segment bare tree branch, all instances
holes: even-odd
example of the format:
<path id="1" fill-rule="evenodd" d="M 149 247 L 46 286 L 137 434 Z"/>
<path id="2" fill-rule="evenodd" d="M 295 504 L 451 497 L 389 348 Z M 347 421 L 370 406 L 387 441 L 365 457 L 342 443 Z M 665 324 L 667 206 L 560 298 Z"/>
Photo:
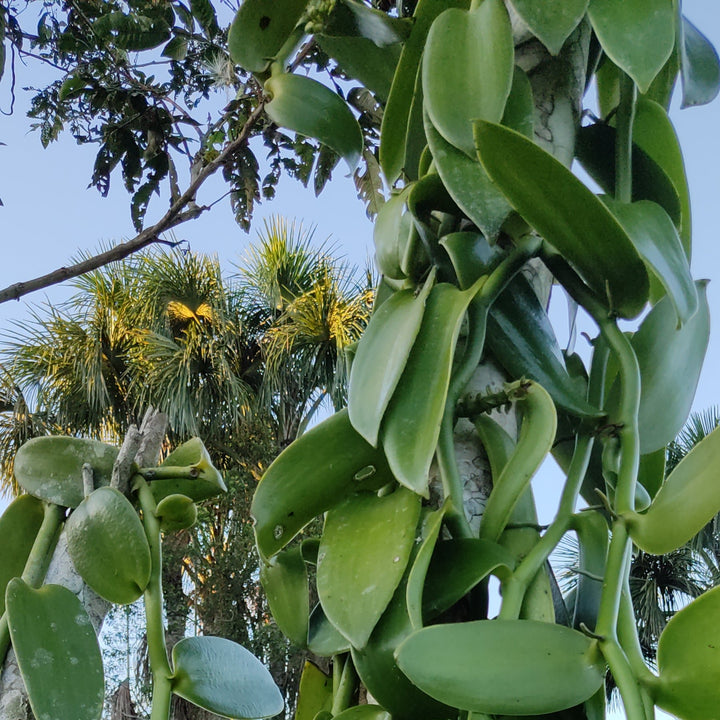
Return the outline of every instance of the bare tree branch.
<path id="1" fill-rule="evenodd" d="M 157 223 L 145 229 L 132 239 L 103 252 L 66 267 L 62 267 L 39 277 L 23 282 L 16 283 L 0 290 L 0 303 L 18 299 L 28 294 L 84 274 L 113 262 L 118 261 L 154 243 L 165 242 L 159 237 L 162 233 L 198 216 L 210 207 L 195 205 L 196 193 L 205 181 L 231 156 L 246 143 L 253 127 L 263 113 L 265 101 L 261 98 L 257 108 L 251 113 L 237 137 L 227 145 L 215 159 L 202 167 L 183 194 L 174 202 L 166 213 Z"/>

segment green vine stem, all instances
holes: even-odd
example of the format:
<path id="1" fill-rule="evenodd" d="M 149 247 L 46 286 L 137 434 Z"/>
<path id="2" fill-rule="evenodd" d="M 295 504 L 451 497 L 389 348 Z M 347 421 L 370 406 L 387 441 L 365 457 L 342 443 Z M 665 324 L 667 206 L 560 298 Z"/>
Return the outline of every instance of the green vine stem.
<path id="1" fill-rule="evenodd" d="M 172 671 L 168 657 L 163 620 L 162 567 L 162 557 L 160 524 L 155 514 L 156 502 L 149 486 L 141 475 L 135 475 L 134 487 L 137 491 L 142 512 L 142 519 L 151 554 L 151 572 L 150 579 L 144 594 L 148 651 L 153 685 L 151 720 L 169 720 L 172 694 Z"/>
<path id="2" fill-rule="evenodd" d="M 615 199 L 624 203 L 630 203 L 632 199 L 632 134 L 635 112 L 637 92 L 635 83 L 626 73 L 622 73 L 620 81 L 620 100 L 617 113 L 617 129 L 615 153 L 615 175 L 616 179 L 615 190 Z"/>
<path id="3" fill-rule="evenodd" d="M 52 503 L 44 503 L 44 512 L 42 522 L 27 560 L 21 577 L 29 585 L 34 588 L 40 587 L 44 580 L 58 539 L 65 515 L 65 509 Z M 6 611 L 0 618 L 0 666 L 4 660 L 10 645 L 10 637 Z"/>
<path id="4" fill-rule="evenodd" d="M 337 715 L 350 707 L 352 701 L 358 686 L 358 677 L 351 657 L 348 653 L 345 659 L 341 672 L 337 678 L 334 667 L 333 679 L 334 691 L 331 712 L 333 716 Z"/>
<path id="5" fill-rule="evenodd" d="M 487 313 L 496 298 L 530 258 L 537 254 L 542 242 L 537 236 L 528 235 L 518 243 L 487 278 L 468 308 L 469 330 L 463 356 L 451 378 L 437 446 L 437 458 L 445 497 L 449 499 L 446 521 L 450 532 L 456 537 L 474 537 L 473 532 L 464 514 L 463 495 L 463 485 L 455 457 L 453 432 L 456 414 L 456 407 L 463 391 L 480 362 L 484 347 Z"/>

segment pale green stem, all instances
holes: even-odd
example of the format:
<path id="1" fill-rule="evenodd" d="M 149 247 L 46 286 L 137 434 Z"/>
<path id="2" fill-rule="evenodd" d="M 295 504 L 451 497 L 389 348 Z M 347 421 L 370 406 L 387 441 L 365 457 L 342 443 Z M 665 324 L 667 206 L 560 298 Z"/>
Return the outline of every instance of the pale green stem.
<path id="1" fill-rule="evenodd" d="M 632 199 L 632 133 L 635 111 L 637 91 L 634 81 L 626 74 L 622 72 L 620 82 L 620 101 L 617 114 L 617 124 L 615 158 L 615 199 L 624 203 L 630 203 Z"/>
<path id="2" fill-rule="evenodd" d="M 169 720 L 172 694 L 171 689 L 172 672 L 168 657 L 163 619 L 162 566 L 162 558 L 160 524 L 155 514 L 156 503 L 150 487 L 141 476 L 136 475 L 136 485 L 143 517 L 143 523 L 151 554 L 151 573 L 149 582 L 144 593 L 148 652 L 153 683 L 151 720 Z"/>
<path id="3" fill-rule="evenodd" d="M 43 520 L 36 536 L 21 577 L 31 587 L 38 588 L 42 585 L 59 536 L 64 517 L 65 510 L 59 506 L 51 503 L 45 503 Z M 4 660 L 10 645 L 10 638 L 7 615 L 5 611 L 0 618 L 0 666 Z"/>
<path id="4" fill-rule="evenodd" d="M 348 708 L 357 689 L 358 677 L 356 672 L 350 654 L 347 655 L 334 693 L 331 714 L 334 716 L 342 712 Z"/>
<path id="5" fill-rule="evenodd" d="M 200 471 L 198 467 L 192 465 L 188 466 L 161 466 L 150 468 L 138 468 L 137 473 L 148 481 L 167 479 L 197 479 L 200 475 Z"/>

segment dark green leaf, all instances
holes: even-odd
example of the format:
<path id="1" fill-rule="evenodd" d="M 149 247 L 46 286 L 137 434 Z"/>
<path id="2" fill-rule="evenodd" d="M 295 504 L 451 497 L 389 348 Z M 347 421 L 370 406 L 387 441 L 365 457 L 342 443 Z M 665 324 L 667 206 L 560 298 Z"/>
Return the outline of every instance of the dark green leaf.
<path id="1" fill-rule="evenodd" d="M 57 585 L 46 585 L 37 591 L 18 578 L 14 578 L 8 585 L 6 595 L 8 624 L 13 645 L 33 713 L 36 718 L 87 720 L 99 720 L 103 709 L 104 693 L 103 664 L 97 640 L 89 618 L 79 599 L 67 588 Z"/>
<path id="2" fill-rule="evenodd" d="M 400 483 L 420 494 L 427 495 L 428 472 L 435 451 L 445 404 L 455 346 L 463 317 L 470 302 L 480 288 L 477 284 L 463 292 L 448 283 L 441 283 L 432 289 L 427 301 L 421 326 L 411 353 L 383 419 L 380 440 L 393 473 Z"/>
<path id="3" fill-rule="evenodd" d="M 281 631 L 297 646 L 303 647 L 307 644 L 309 615 L 309 587 L 306 566 L 299 546 L 276 554 L 260 567 L 260 579 L 268 601 L 273 617 Z"/>
<path id="4" fill-rule="evenodd" d="M 588 5 L 588 0 L 545 0 L 541 3 L 536 0 L 511 0 L 511 4 L 530 30 L 547 48 L 554 56 L 559 53 L 565 41 L 577 26 L 584 16 Z"/>
<path id="5" fill-rule="evenodd" d="M 177 35 L 168 42 L 163 50 L 162 55 L 176 61 L 182 61 L 187 57 L 188 42 L 186 37 Z"/>
<path id="6" fill-rule="evenodd" d="M 636 544 L 646 552 L 656 555 L 665 554 L 678 548 L 699 532 L 720 510 L 720 486 L 717 481 L 718 468 L 720 464 L 720 430 L 716 429 L 695 446 L 676 466 L 660 488 L 647 511 L 643 513 L 628 513 L 627 522 L 630 534 Z"/>
<path id="7" fill-rule="evenodd" d="M 517 715 L 552 713 L 573 706 L 589 698 L 603 684 L 604 666 L 597 648 L 597 642 L 574 630 L 553 624 L 524 620 L 493 620 L 433 626 L 414 633 L 397 650 L 398 665 L 418 687 L 434 697 L 461 709 L 494 714 L 510 713 Z"/>
<path id="8" fill-rule="evenodd" d="M 172 680 L 172 691 L 181 697 L 213 713 L 240 720 L 271 717 L 281 712 L 285 703 L 269 672 L 254 655 L 238 644 L 224 638 L 205 636 L 184 638 L 173 647 L 172 654 L 174 673 Z"/>
<path id="9" fill-rule="evenodd" d="M 551 323 L 533 289 L 524 277 L 518 276 L 513 280 L 492 305 L 488 319 L 488 330 L 486 342 L 497 360 L 513 378 L 528 378 L 540 383 L 550 394 L 556 404 L 571 413 L 581 417 L 599 417 L 602 413 L 587 402 L 584 395 L 569 375 Z"/>
<path id="10" fill-rule="evenodd" d="M 383 416 L 403 372 L 421 326 L 427 297 L 431 290 L 433 282 L 432 278 L 427 281 L 419 294 L 410 289 L 397 292 L 384 303 L 372 316 L 357 348 L 350 376 L 348 395 L 349 418 L 354 428 L 372 445 L 377 446 L 378 435 Z"/>
<path id="11" fill-rule="evenodd" d="M 104 599 L 117 604 L 129 604 L 138 599 L 144 591 L 150 579 L 151 565 L 150 549 L 140 518 L 128 499 L 114 488 L 101 487 L 89 495 L 73 512 L 67 522 L 65 530 L 68 543 L 68 550 L 76 570 L 87 584 Z"/>
<path id="12" fill-rule="evenodd" d="M 503 114 L 501 124 L 514 130 L 532 139 L 534 128 L 534 98 L 531 84 L 527 75 L 517 64 L 513 71 L 512 85 L 507 100 Z"/>
<path id="13" fill-rule="evenodd" d="M 578 579 L 572 626 L 578 628 L 583 624 L 592 631 L 596 626 L 605 575 L 609 535 L 607 522 L 601 513 L 594 511 L 584 511 L 576 515 L 573 522 L 578 541 Z"/>
<path id="14" fill-rule="evenodd" d="M 503 577 L 513 570 L 517 559 L 505 548 L 493 542 L 471 538 L 459 538 L 436 543 L 427 575 L 423 594 L 422 613 L 425 620 L 430 620 L 449 609 L 479 583 L 494 571 L 501 569 L 497 574 Z"/>
<path id="15" fill-rule="evenodd" d="M 8 583 L 15 577 L 20 577 L 23 572 L 44 516 L 43 503 L 32 495 L 21 495 L 10 504 L 0 518 L 0 546 L 3 550 L 0 556 L 0 616 L 5 612 L 5 589 Z"/>
<path id="16" fill-rule="evenodd" d="M 323 28 L 323 34 L 330 36 L 346 36 L 363 38 L 371 41 L 377 46 L 382 47 L 402 42 L 408 37 L 412 24 L 406 19 L 393 17 L 384 12 L 374 9 L 354 0 L 338 0 L 327 22 Z"/>
<path id="17" fill-rule="evenodd" d="M 454 7 L 467 8 L 470 0 L 419 0 L 413 16 L 414 22 L 409 38 L 405 43 L 394 76 L 390 94 L 383 115 L 379 153 L 380 163 L 387 182 L 392 185 L 401 173 L 403 169 L 410 112 L 421 59 L 429 29 L 436 17 L 447 8 Z"/>
<path id="18" fill-rule="evenodd" d="M 716 50 L 706 37 L 689 21 L 683 16 L 681 26 L 680 65 L 683 84 L 683 94 L 682 107 L 687 107 L 709 103 L 716 97 L 720 88 L 720 62 Z"/>
<path id="19" fill-rule="evenodd" d="M 350 643 L 330 622 L 324 612 L 322 606 L 318 603 L 310 615 L 307 645 L 310 651 L 316 655 L 323 657 L 330 657 L 350 650 Z"/>
<path id="20" fill-rule="evenodd" d="M 427 114 L 425 120 L 425 132 L 436 168 L 448 192 L 463 212 L 491 242 L 495 240 L 503 223 L 511 211 L 511 207 L 503 195 L 491 181 L 482 166 L 476 159 L 472 159 L 445 140 L 433 126 Z"/>
<path id="21" fill-rule="evenodd" d="M 698 310 L 698 299 L 689 264 L 676 229 L 666 212 L 658 205 L 650 201 L 641 201 L 630 204 L 623 204 L 606 197 L 604 201 L 623 226 L 639 254 L 663 287 L 677 314 L 677 327 L 687 323 Z"/>
<path id="22" fill-rule="evenodd" d="M 503 251 L 497 245 L 491 246 L 481 234 L 473 232 L 455 232 L 444 236 L 439 244 L 448 252 L 461 289 L 465 290 L 474 284 L 481 276 L 489 273 L 491 269 L 503 255 Z"/>
<path id="23" fill-rule="evenodd" d="M 332 705 L 332 679 L 309 661 L 305 661 L 304 668 L 301 676 L 298 690 L 296 711 L 294 720 L 313 720 L 318 713 L 324 710 L 329 711 Z"/>
<path id="24" fill-rule="evenodd" d="M 155 513 L 160 522 L 161 531 L 165 533 L 175 532 L 182 530 L 191 528 L 197 520 L 197 508 L 194 501 L 187 496 L 179 493 L 169 495 L 162 499 L 157 505 Z"/>
<path id="25" fill-rule="evenodd" d="M 357 648 L 363 648 L 388 604 L 404 573 L 414 542 L 421 502 L 419 495 L 399 487 L 392 494 L 379 497 L 373 493 L 360 493 L 350 497 L 327 513 L 318 556 L 317 581 L 318 596 L 328 619 Z"/>
<path id="26" fill-rule="evenodd" d="M 663 447 L 652 453 L 641 455 L 638 473 L 638 481 L 648 492 L 650 498 L 654 498 L 662 485 L 665 477 L 666 463 L 666 448 Z"/>
<path id="27" fill-rule="evenodd" d="M 716 621 L 720 611 L 720 587 L 716 587 L 696 599 L 673 616 L 662 633 L 658 645 L 659 680 L 653 690 L 658 706 L 684 720 L 707 720 L 717 714 L 717 709 L 720 704 L 720 685 L 710 680 L 720 674 L 720 624 Z"/>
<path id="28" fill-rule="evenodd" d="M 474 159 L 475 153 L 472 122 L 478 119 L 500 122 L 513 81 L 514 51 L 510 20 L 502 0 L 486 0 L 473 10 L 448 9 L 435 20 L 428 35 L 422 63 L 422 83 L 425 109 L 433 125 L 447 141 Z"/>
<path id="29" fill-rule="evenodd" d="M 594 30 L 606 54 L 635 81 L 642 92 L 646 92 L 672 53 L 675 41 L 675 10 L 672 3 L 665 0 L 590 0 L 588 12 Z"/>
<path id="30" fill-rule="evenodd" d="M 488 174 L 527 222 L 531 225 L 571 263 L 575 266 L 588 283 L 601 297 L 605 297 L 610 309 L 623 317 L 635 317 L 643 308 L 648 296 L 648 279 L 644 266 L 626 233 L 600 200 L 561 163 L 522 135 L 498 125 L 479 121 L 474 124 L 479 156 Z"/>
<path id="31" fill-rule="evenodd" d="M 245 0 L 240 7 L 230 28 L 228 39 L 228 47 L 232 60 L 248 71 L 260 73 L 266 70 L 301 18 L 309 0 Z"/>
<path id="32" fill-rule="evenodd" d="M 190 0 L 190 7 L 192 14 L 198 21 L 206 36 L 210 38 L 219 31 L 215 10 L 210 0 Z"/>
<path id="33" fill-rule="evenodd" d="M 284 546 L 309 522 L 353 493 L 365 489 L 378 489 L 393 480 L 382 451 L 376 450 L 355 431 L 349 421 L 347 410 L 342 410 L 303 435 L 280 454 L 267 470 L 256 491 L 250 511 L 255 520 L 255 533 L 259 551 L 263 557 L 270 557 Z"/>
<path id="34" fill-rule="evenodd" d="M 363 704 L 348 709 L 333 717 L 339 720 L 391 720 L 390 714 L 381 707 L 373 704 Z"/>
<path id="35" fill-rule="evenodd" d="M 88 463 L 92 468 L 95 487 L 109 484 L 113 466 L 119 449 L 98 441 L 63 436 L 34 438 L 25 443 L 17 453 L 14 465 L 15 476 L 21 487 L 31 494 L 41 499 L 66 507 L 76 507 L 84 498 L 82 471 L 83 464 Z"/>
<path id="36" fill-rule="evenodd" d="M 384 276 L 394 279 L 401 279 L 405 277 L 401 267 L 410 229 L 408 222 L 410 218 L 406 212 L 407 197 L 412 187 L 411 183 L 400 192 L 391 196 L 378 213 L 374 226 L 373 235 L 375 250 L 375 260 L 379 270 Z"/>
<path id="37" fill-rule="evenodd" d="M 298 75 L 284 73 L 271 77 L 264 86 L 273 98 L 266 108 L 266 112 L 273 122 L 303 135 L 314 138 L 333 149 L 337 153 L 344 158 L 352 173 L 359 162 L 363 148 L 363 137 L 359 124 L 343 99 L 329 88 L 310 78 Z"/>

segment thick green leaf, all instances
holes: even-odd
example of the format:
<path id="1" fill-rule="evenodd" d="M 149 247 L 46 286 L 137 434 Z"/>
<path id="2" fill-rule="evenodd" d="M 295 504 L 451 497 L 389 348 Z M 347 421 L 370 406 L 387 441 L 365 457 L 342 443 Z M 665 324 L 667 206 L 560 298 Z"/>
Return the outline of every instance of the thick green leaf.
<path id="1" fill-rule="evenodd" d="M 380 439 L 390 467 L 399 482 L 417 493 L 427 496 L 428 473 L 437 442 L 448 388 L 455 346 L 463 317 L 470 302 L 481 286 L 483 279 L 464 292 L 447 283 L 438 284 L 431 291 L 427 301 L 421 326 L 411 353 L 383 419 Z"/>
<path id="2" fill-rule="evenodd" d="M 680 63 L 683 86 L 683 94 L 682 107 L 687 107 L 709 103 L 716 97 L 720 88 L 720 61 L 716 50 L 706 37 L 689 21 L 683 16 L 681 26 Z"/>
<path id="3" fill-rule="evenodd" d="M 690 267 L 677 231 L 671 219 L 660 206 L 650 201 L 641 201 L 630 204 L 620 203 L 606 197 L 604 201 L 623 226 L 634 245 L 638 253 L 661 284 L 675 309 L 678 328 L 687 322 L 698 310 L 698 297 L 690 271 Z"/>
<path id="4" fill-rule="evenodd" d="M 187 496 L 196 501 L 201 501 L 227 491 L 227 488 L 220 473 L 214 466 L 208 452 L 200 438 L 196 437 L 183 443 L 170 453 L 162 463 L 159 470 L 154 478 L 151 470 L 145 473 L 146 480 L 150 480 L 150 486 L 156 502 L 160 502 L 169 495 L 178 494 Z M 172 468 L 178 468 L 178 477 L 172 477 Z M 187 472 L 191 468 L 196 477 L 187 477 Z"/>
<path id="5" fill-rule="evenodd" d="M 197 507 L 192 499 L 185 495 L 181 494 L 171 494 L 162 499 L 157 505 L 155 513 L 160 522 L 161 531 L 165 533 L 174 532 L 190 528 L 197 522 Z"/>
<path id="6" fill-rule="evenodd" d="M 512 85 L 507 99 L 502 118 L 501 124 L 514 130 L 532 139 L 534 130 L 534 98 L 531 84 L 527 75 L 517 64 L 513 71 Z M 474 154 L 473 159 L 477 159 Z"/>
<path id="7" fill-rule="evenodd" d="M 29 493 L 43 500 L 65 507 L 76 507 L 84 498 L 82 474 L 82 467 L 86 462 L 92 467 L 95 487 L 109 485 L 113 466 L 118 453 L 118 448 L 93 440 L 61 436 L 34 438 L 25 443 L 15 455 L 14 472 L 19 485 Z"/>
<path id="8" fill-rule="evenodd" d="M 648 279 L 644 266 L 626 233 L 602 202 L 561 163 L 522 135 L 498 125 L 478 120 L 475 125 L 477 147 L 480 158 L 488 174 L 527 222 L 532 226 L 570 262 L 574 265 L 592 288 L 602 297 L 606 297 L 610 309 L 623 317 L 635 317 L 642 309 L 648 297 Z"/>
<path id="9" fill-rule="evenodd" d="M 633 128 L 633 142 L 659 166 L 671 181 L 677 193 L 680 204 L 680 216 L 679 231 L 687 257 L 690 258 L 691 250 L 691 215 L 689 191 L 683 157 L 676 132 L 665 109 L 657 103 L 645 98 L 639 98 L 636 107 Z M 672 218 L 672 213 L 668 211 Z"/>
<path id="10" fill-rule="evenodd" d="M 362 650 L 352 649 L 353 662 L 363 684 L 375 700 L 391 713 L 394 720 L 435 720 L 455 717 L 457 712 L 431 698 L 416 687 L 399 669 L 395 660 L 394 653 L 398 646 L 412 633 L 413 629 L 407 612 L 406 597 L 406 586 L 404 581 L 398 588 L 386 611 L 375 628 L 366 646 Z"/>
<path id="11" fill-rule="evenodd" d="M 307 645 L 310 651 L 316 655 L 323 657 L 328 657 L 349 651 L 351 646 L 349 642 L 330 622 L 324 612 L 322 606 L 318 603 L 313 610 L 310 615 Z"/>
<path id="12" fill-rule="evenodd" d="M 333 696 L 332 692 L 333 688 L 332 678 L 323 673 L 319 668 L 309 661 L 305 662 L 299 685 L 296 710 L 294 720 L 313 720 L 318 712 L 331 710 Z"/>
<path id="13" fill-rule="evenodd" d="M 578 559 L 579 571 L 573 617 L 573 627 L 578 628 L 583 624 L 592 631 L 596 625 L 605 575 L 609 537 L 607 521 L 598 511 L 585 511 L 576 515 L 573 522 L 579 546 Z"/>
<path id="14" fill-rule="evenodd" d="M 383 416 L 400 379 L 421 326 L 427 298 L 435 275 L 431 275 L 418 295 L 411 289 L 399 291 L 387 300 L 372 316 L 357 348 L 350 375 L 348 394 L 348 408 L 350 421 L 357 432 L 375 447 Z"/>
<path id="15" fill-rule="evenodd" d="M 564 359 L 549 319 L 532 287 L 524 277 L 518 275 L 500 295 L 491 307 L 488 322 L 487 345 L 497 360 L 513 378 L 525 377 L 541 384 L 550 394 L 557 405 L 574 415 L 582 417 L 599 417 L 602 413 L 587 402 L 583 394 L 567 372 Z"/>
<path id="16" fill-rule="evenodd" d="M 44 517 L 43 503 L 32 495 L 21 495 L 10 504 L 0 518 L 0 547 L 3 551 L 0 555 L 0 616 L 5 612 L 5 588 L 11 579 L 21 576 Z"/>
<path id="17" fill-rule="evenodd" d="M 510 20 L 502 0 L 486 0 L 473 10 L 448 9 L 435 20 L 428 35 L 422 63 L 422 83 L 425 108 L 433 125 L 448 142 L 474 159 L 475 155 L 472 122 L 478 119 L 499 122 L 502 118 L 513 80 L 514 50 Z"/>
<path id="18" fill-rule="evenodd" d="M 655 700 L 658 706 L 684 720 L 705 720 L 716 717 L 720 703 L 720 684 L 714 681 L 720 672 L 720 625 L 717 621 L 720 611 L 720 587 L 715 587 L 692 602 L 673 616 L 662 633 L 658 645 L 659 682 L 653 688 Z"/>
<path id="19" fill-rule="evenodd" d="M 410 35 L 404 45 L 394 76 L 390 94 L 383 114 L 379 154 L 380 164 L 388 184 L 392 185 L 402 172 L 404 163 L 408 128 L 408 122 L 421 60 L 428 32 L 432 23 L 439 14 L 448 8 L 454 7 L 465 8 L 469 7 L 469 0 L 418 0 L 413 17 L 414 22 Z"/>
<path id="20" fill-rule="evenodd" d="M 117 604 L 130 604 L 142 595 L 150 579 L 151 567 L 150 551 L 142 523 L 136 511 L 126 497 L 114 488 L 101 487 L 89 495 L 71 514 L 65 526 L 69 552 L 75 568 L 86 583 L 104 599 Z"/>
<path id="21" fill-rule="evenodd" d="M 433 126 L 429 117 L 425 113 L 425 132 L 437 171 L 451 197 L 462 211 L 491 242 L 496 239 L 501 227 L 511 210 L 509 203 L 488 177 L 482 165 L 475 159 L 470 158 L 464 153 L 445 140 Z"/>
<path id="22" fill-rule="evenodd" d="M 374 224 L 373 237 L 375 249 L 375 258 L 378 268 L 383 275 L 392 279 L 403 279 L 405 275 L 402 270 L 403 257 L 408 238 L 410 227 L 407 223 L 408 217 L 406 210 L 407 197 L 413 185 L 409 184 L 399 193 L 392 195 L 379 211 Z M 363 335 L 367 335 L 367 329 Z"/>
<path id="23" fill-rule="evenodd" d="M 371 41 L 377 46 L 382 47 L 398 43 L 406 40 L 410 32 L 412 25 L 408 19 L 393 17 L 384 12 L 367 6 L 356 0 L 337 0 L 334 8 L 323 28 L 323 34 L 330 36 L 360 37 Z"/>
<path id="24" fill-rule="evenodd" d="M 647 491 L 651 499 L 656 495 L 663 483 L 665 477 L 666 461 L 666 450 L 664 447 L 652 453 L 641 455 L 638 473 L 638 481 Z"/>
<path id="25" fill-rule="evenodd" d="M 174 672 L 172 680 L 172 689 L 175 694 L 213 713 L 238 720 L 271 717 L 281 712 L 284 706 L 283 697 L 268 671 L 253 654 L 240 645 L 224 638 L 205 636 L 184 638 L 173 647 L 172 654 Z"/>
<path id="26" fill-rule="evenodd" d="M 540 2 L 536 0 L 511 0 L 511 4 L 531 31 L 545 46 L 554 55 L 558 55 L 565 41 L 577 26 L 584 16 L 588 5 L 588 0 L 544 0 Z"/>
<path id="27" fill-rule="evenodd" d="M 344 73 L 357 80 L 381 100 L 385 101 L 389 95 L 395 68 L 399 59 L 401 49 L 401 45 L 389 45 L 385 47 L 379 47 L 370 40 L 360 37 L 335 37 L 320 34 L 315 36 L 315 40 L 328 55 L 337 61 Z"/>
<path id="28" fill-rule="evenodd" d="M 632 158 L 632 201 L 649 200 L 655 202 L 664 208 L 675 224 L 680 227 L 682 220 L 682 205 L 676 189 L 671 179 L 659 165 L 637 145 L 633 145 Z M 609 196 L 615 194 L 615 166 L 614 161 L 616 130 L 610 126 L 599 123 L 580 128 L 575 149 L 577 158 L 587 172 Z"/>
<path id="29" fill-rule="evenodd" d="M 333 717 L 339 720 L 392 720 L 390 714 L 381 707 L 373 704 L 363 704 L 348 709 Z"/>
<path id="30" fill-rule="evenodd" d="M 253 72 L 264 72 L 283 45 L 299 21 L 309 0 L 244 0 L 230 28 L 228 39 L 228 47 L 232 60 L 247 70 Z"/>
<path id="31" fill-rule="evenodd" d="M 399 487 L 393 493 L 379 497 L 373 493 L 357 493 L 327 513 L 318 555 L 317 582 L 318 595 L 328 620 L 357 648 L 364 647 L 374 628 L 390 601 L 404 573 L 413 546 L 421 503 L 419 495 Z"/>
<path id="32" fill-rule="evenodd" d="M 397 650 L 398 665 L 418 687 L 437 699 L 462 709 L 493 714 L 510 713 L 524 715 L 556 712 L 585 701 L 600 687 L 604 678 L 604 667 L 595 641 L 574 630 L 553 624 L 526 620 L 492 620 L 433 626 L 414 633 Z"/>
<path id="33" fill-rule="evenodd" d="M 67 588 L 57 585 L 46 585 L 37 591 L 18 578 L 9 582 L 6 593 L 7 618 L 10 634 L 34 717 L 41 718 L 84 720 L 100 720 L 104 699 L 104 684 L 102 658 L 91 622 L 79 599 Z"/>
<path id="34" fill-rule="evenodd" d="M 266 91 L 272 96 L 272 100 L 266 107 L 266 111 L 271 120 L 280 126 L 293 130 L 298 133 L 318 140 L 344 158 L 352 173 L 357 166 L 361 157 L 363 148 L 363 137 L 359 124 L 345 102 L 339 95 L 317 81 L 305 76 L 286 73 L 271 76 L 265 84 Z"/>
<path id="35" fill-rule="evenodd" d="M 493 542 L 471 538 L 458 538 L 437 543 L 434 548 L 432 560 L 428 569 L 423 593 L 422 614 L 425 620 L 430 620 L 449 609 L 479 583 L 494 571 L 503 577 L 515 567 L 516 559 L 507 549 Z"/>
<path id="36" fill-rule="evenodd" d="M 675 10 L 672 3 L 665 0 L 590 0 L 588 12 L 593 28 L 606 54 L 635 81 L 642 92 L 646 92 L 672 53 L 675 41 Z"/>
<path id="37" fill-rule="evenodd" d="M 641 396 L 639 418 L 641 453 L 647 454 L 660 449 L 676 437 L 689 414 L 706 351 L 709 337 L 709 311 L 706 295 L 706 281 L 701 281 L 696 284 L 698 295 L 698 311 L 681 329 L 677 329 L 676 313 L 668 298 L 661 300 L 646 317 L 631 341 L 638 358 L 641 374 Z"/>
<path id="38" fill-rule="evenodd" d="M 306 567 L 300 546 L 277 554 L 260 566 L 260 579 L 268 601 L 273 617 L 281 631 L 297 646 L 304 647 L 307 642 L 309 618 L 309 587 Z"/>
<path id="39" fill-rule="evenodd" d="M 673 470 L 660 488 L 647 511 L 643 513 L 629 513 L 626 520 L 632 540 L 644 551 L 657 555 L 665 554 L 681 546 L 701 530 L 720 510 L 720 483 L 718 479 L 720 472 L 720 430 L 716 429 L 693 448 Z"/>
<path id="40" fill-rule="evenodd" d="M 346 409 L 327 419 L 292 443 L 269 467 L 258 486 L 251 507 L 251 513 L 255 521 L 255 532 L 258 549 L 263 557 L 270 557 L 284 546 L 309 522 L 353 493 L 364 489 L 375 490 L 391 482 L 393 478 L 383 454 L 365 441 L 351 426 Z"/>
<path id="41" fill-rule="evenodd" d="M 439 509 L 427 514 L 422 525 L 422 542 L 415 555 L 407 580 L 406 598 L 408 615 L 414 630 L 423 627 L 423 591 L 428 570 L 433 555 L 433 551 L 439 535 L 445 513 L 445 504 Z"/>

